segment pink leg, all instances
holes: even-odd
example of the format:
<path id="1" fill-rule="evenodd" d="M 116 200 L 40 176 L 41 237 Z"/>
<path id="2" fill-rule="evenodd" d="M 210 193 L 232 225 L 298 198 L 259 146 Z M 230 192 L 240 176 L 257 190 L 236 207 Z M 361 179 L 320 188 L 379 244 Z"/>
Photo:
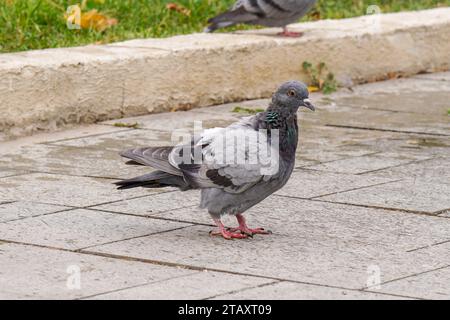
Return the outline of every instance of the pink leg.
<path id="1" fill-rule="evenodd" d="M 288 32 L 287 27 L 283 27 L 283 31 L 277 34 L 279 35 L 287 37 L 300 37 L 304 34 L 301 32 L 295 32 L 289 31 Z"/>
<path id="2" fill-rule="evenodd" d="M 241 214 L 237 214 L 236 217 L 240 226 L 237 228 L 229 228 L 228 231 L 235 232 L 240 230 L 241 234 L 247 235 L 251 237 L 255 234 L 269 234 L 273 233 L 269 230 L 265 230 L 264 228 L 258 228 L 252 229 L 247 226 L 246 221 L 243 215 Z"/>
<path id="3" fill-rule="evenodd" d="M 215 222 L 218 227 L 218 231 L 210 231 L 210 235 L 218 235 L 228 240 L 230 240 L 234 238 L 239 239 L 243 239 L 248 238 L 248 235 L 243 233 L 238 233 L 231 231 L 224 227 L 223 223 L 218 219 L 214 219 Z"/>

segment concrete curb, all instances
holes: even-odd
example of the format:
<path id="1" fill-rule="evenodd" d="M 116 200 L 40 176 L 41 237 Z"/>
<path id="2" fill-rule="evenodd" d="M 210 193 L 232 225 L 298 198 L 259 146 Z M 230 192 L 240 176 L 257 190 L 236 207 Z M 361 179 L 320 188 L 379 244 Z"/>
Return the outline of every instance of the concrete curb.
<path id="1" fill-rule="evenodd" d="M 450 7 L 422 11 L 377 15 L 341 20 L 326 20 L 310 23 L 292 25 L 291 29 L 304 31 L 305 35 L 301 38 L 291 39 L 275 37 L 277 30 L 267 29 L 235 34 L 195 34 L 164 39 L 135 40 L 108 45 L 42 50 L 0 55 L 0 129 L 4 134 L 15 136 L 54 128 L 73 123 L 93 123 L 98 121 L 149 113 L 192 108 L 233 101 L 266 97 L 283 81 L 290 79 L 304 79 L 301 69 L 302 61 L 309 61 L 313 63 L 325 62 L 343 85 L 384 79 L 396 75 L 406 76 L 419 73 L 449 70 L 450 61 L 450 43 L 447 38 L 450 31 Z"/>

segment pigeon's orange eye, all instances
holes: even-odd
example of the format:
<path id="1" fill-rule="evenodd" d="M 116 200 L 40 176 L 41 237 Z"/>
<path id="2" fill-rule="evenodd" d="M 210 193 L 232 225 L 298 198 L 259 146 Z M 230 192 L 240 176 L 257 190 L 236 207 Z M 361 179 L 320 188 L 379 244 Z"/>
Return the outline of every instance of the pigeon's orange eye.
<path id="1" fill-rule="evenodd" d="M 292 97 L 296 95 L 296 92 L 293 90 L 289 90 L 287 93 L 288 96 Z"/>

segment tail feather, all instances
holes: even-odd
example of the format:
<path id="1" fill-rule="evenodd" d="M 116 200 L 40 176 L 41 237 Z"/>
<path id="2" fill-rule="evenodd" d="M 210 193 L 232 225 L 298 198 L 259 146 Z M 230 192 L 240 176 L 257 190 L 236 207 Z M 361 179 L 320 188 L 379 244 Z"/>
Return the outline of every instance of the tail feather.
<path id="1" fill-rule="evenodd" d="M 118 189 L 127 189 L 139 187 L 150 188 L 158 188 L 171 186 L 180 188 L 181 190 L 185 190 L 190 189 L 189 185 L 186 183 L 182 177 L 173 175 L 162 171 L 155 171 L 147 174 L 130 179 L 120 181 L 113 183 L 118 186 Z"/>
<path id="2" fill-rule="evenodd" d="M 247 12 L 243 5 L 232 10 L 223 13 L 216 16 L 208 20 L 209 26 L 204 29 L 204 32 L 213 32 L 217 29 L 231 26 L 235 25 L 239 23 L 244 23 L 252 21 L 258 18 L 256 15 L 249 12 Z"/>

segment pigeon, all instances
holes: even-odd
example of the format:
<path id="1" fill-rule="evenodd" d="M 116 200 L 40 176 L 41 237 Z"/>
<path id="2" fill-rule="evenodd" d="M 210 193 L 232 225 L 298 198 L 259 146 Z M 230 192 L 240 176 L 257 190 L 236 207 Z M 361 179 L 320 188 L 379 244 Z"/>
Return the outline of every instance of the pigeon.
<path id="1" fill-rule="evenodd" d="M 209 233 L 228 239 L 243 239 L 258 234 L 270 234 L 263 228 L 249 228 L 243 215 L 244 212 L 284 186 L 290 177 L 294 167 L 298 136 L 297 110 L 301 107 L 306 107 L 314 112 L 315 108 L 310 100 L 307 85 L 297 81 L 289 81 L 282 84 L 274 94 L 267 110 L 242 119 L 224 128 L 212 128 L 193 135 L 187 142 L 172 146 L 136 148 L 119 153 L 128 160 L 127 164 L 150 166 L 157 170 L 135 178 L 115 182 L 119 189 L 126 189 L 138 187 L 153 188 L 175 187 L 184 190 L 201 189 L 200 208 L 207 209 L 218 228 Z M 239 225 L 235 228 L 226 228 L 220 218 L 225 215 L 234 215 Z"/>
<path id="2" fill-rule="evenodd" d="M 315 4 L 318 0 L 237 0 L 233 7 L 228 11 L 208 20 L 209 26 L 204 29 L 204 32 L 212 32 L 220 28 L 232 26 L 240 23 L 265 26 L 270 27 L 282 27 L 283 31 L 280 35 L 291 37 L 297 37 L 302 35 L 302 33 L 288 31 L 286 26 L 297 21 L 307 13 Z"/>

